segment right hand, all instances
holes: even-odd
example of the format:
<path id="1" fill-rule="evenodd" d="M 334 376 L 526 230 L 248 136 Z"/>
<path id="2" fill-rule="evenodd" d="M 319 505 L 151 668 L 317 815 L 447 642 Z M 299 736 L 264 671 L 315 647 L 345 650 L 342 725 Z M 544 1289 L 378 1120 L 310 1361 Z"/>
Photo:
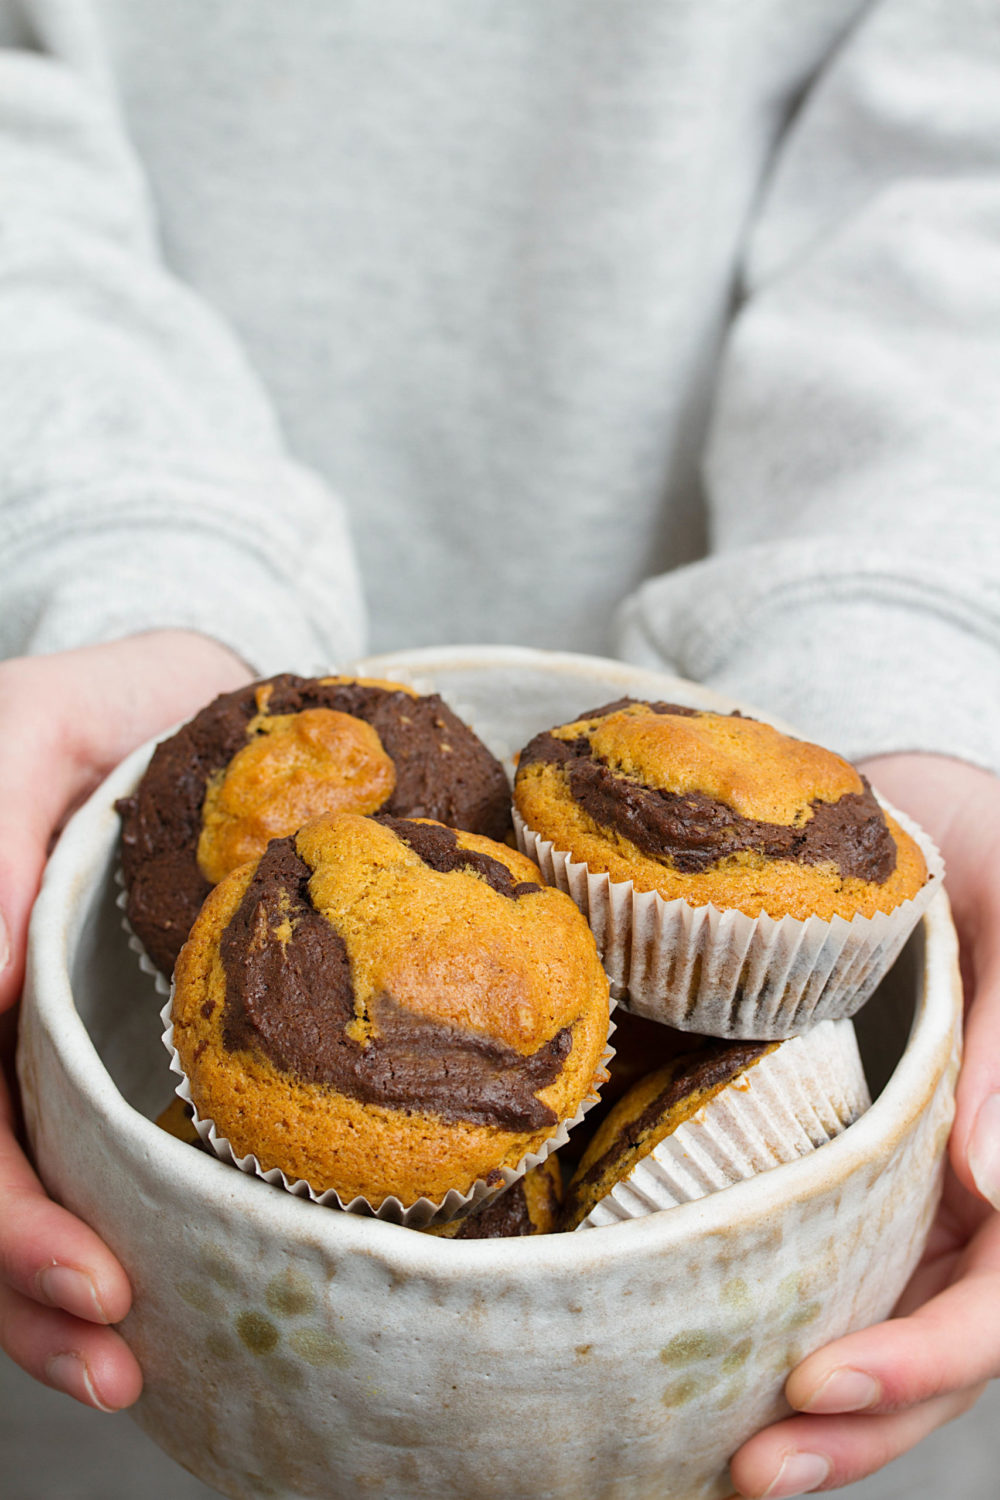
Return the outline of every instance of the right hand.
<path id="1" fill-rule="evenodd" d="M 251 676 L 245 664 L 216 641 L 188 631 L 160 631 L 62 653 L 0 662 L 0 1240 L 0 1346 L 33 1377 L 97 1409 L 115 1410 L 133 1403 L 140 1393 L 143 1377 L 133 1354 L 113 1327 L 129 1310 L 132 1292 L 124 1270 L 93 1230 L 48 1198 L 18 1140 L 17 1096 L 13 1081 L 14 1013 L 23 980 L 28 920 L 51 845 L 68 816 L 130 750 L 195 712 L 218 693 L 237 687 Z"/>

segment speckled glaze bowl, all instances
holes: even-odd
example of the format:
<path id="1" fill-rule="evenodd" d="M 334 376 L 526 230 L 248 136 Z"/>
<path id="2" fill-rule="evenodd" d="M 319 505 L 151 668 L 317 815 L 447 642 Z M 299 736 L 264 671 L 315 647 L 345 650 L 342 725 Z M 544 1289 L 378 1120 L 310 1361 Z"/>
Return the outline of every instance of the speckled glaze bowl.
<path id="1" fill-rule="evenodd" d="M 887 1315 L 916 1263 L 936 1205 L 953 1105 L 961 1010 L 954 934 L 943 895 L 938 897 L 857 1025 L 875 1104 L 854 1126 L 810 1156 L 688 1205 L 598 1231 L 518 1241 L 452 1241 L 319 1207 L 245 1175 L 167 1136 L 152 1123 L 173 1087 L 159 1033 L 157 996 L 126 946 L 115 904 L 116 798 L 133 789 L 150 748 L 127 760 L 72 821 L 53 855 L 33 922 L 19 1061 L 30 1137 L 47 1187 L 106 1238 L 132 1276 L 136 1300 L 122 1328 L 146 1375 L 135 1419 L 176 1460 L 230 1497 L 384 1497 L 435 1500 L 720 1500 L 731 1493 L 726 1461 L 747 1436 L 784 1413 L 784 1377 L 810 1349 Z M 497 753 L 509 753 L 537 731 L 625 693 L 719 707 L 719 698 L 694 685 L 604 660 L 493 648 L 408 653 L 364 662 L 365 673 L 431 686 L 462 707 Z"/>

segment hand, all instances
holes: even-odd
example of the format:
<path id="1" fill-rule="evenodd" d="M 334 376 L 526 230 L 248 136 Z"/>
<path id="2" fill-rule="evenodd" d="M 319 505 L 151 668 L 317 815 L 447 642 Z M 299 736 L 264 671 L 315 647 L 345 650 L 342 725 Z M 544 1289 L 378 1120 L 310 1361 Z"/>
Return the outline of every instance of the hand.
<path id="1" fill-rule="evenodd" d="M 249 677 L 247 667 L 222 646 L 196 633 L 163 631 L 56 655 L 0 661 L 0 1014 L 0 1062 L 10 1065 L 13 1054 L 13 1011 L 22 984 L 28 919 L 51 843 L 68 815 L 131 749 L 197 709 L 219 692 L 235 687 Z M 141 1391 L 141 1373 L 132 1352 L 111 1326 L 127 1313 L 132 1295 L 123 1269 L 92 1230 L 49 1199 L 17 1142 L 16 1094 L 7 1087 L 0 1067 L 0 1346 L 32 1376 L 98 1409 L 112 1410 L 131 1404 Z"/>
<path id="2" fill-rule="evenodd" d="M 948 889 L 959 935 L 966 1002 L 966 1042 L 945 1192 L 922 1259 L 890 1321 L 847 1336 L 810 1355 L 789 1375 L 785 1396 L 800 1414 L 764 1430 L 745 1444 L 731 1462 L 732 1481 L 744 1496 L 782 1497 L 838 1487 L 864 1477 L 913 1447 L 925 1435 L 970 1408 L 989 1379 L 1000 1374 L 1000 1212 L 1000 1117 L 1000 779 L 957 760 L 917 754 L 879 757 L 863 767 L 875 787 L 927 829 L 944 854 Z"/>

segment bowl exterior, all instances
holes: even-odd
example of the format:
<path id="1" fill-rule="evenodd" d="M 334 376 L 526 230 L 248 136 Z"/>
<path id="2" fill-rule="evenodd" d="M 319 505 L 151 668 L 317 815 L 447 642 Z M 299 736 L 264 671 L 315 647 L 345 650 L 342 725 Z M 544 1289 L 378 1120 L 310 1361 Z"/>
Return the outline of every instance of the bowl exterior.
<path id="1" fill-rule="evenodd" d="M 157 1131 L 115 1089 L 74 1009 L 68 976 L 87 891 L 112 868 L 115 822 L 106 807 L 138 774 L 140 756 L 79 815 L 53 860 L 36 916 L 19 1060 L 29 1134 L 42 1177 L 53 1195 L 98 1229 L 134 1281 L 135 1303 L 121 1330 L 144 1367 L 145 1389 L 134 1415 L 147 1432 L 182 1464 L 231 1497 L 393 1496 L 393 1500 L 565 1500 L 582 1495 L 639 1500 L 699 1500 L 730 1495 L 727 1458 L 748 1435 L 787 1411 L 781 1392 L 788 1371 L 812 1348 L 887 1315 L 916 1263 L 938 1199 L 958 1061 L 960 1005 L 953 930 L 942 898 L 922 922 L 923 973 L 913 1037 L 898 1071 L 866 1117 L 812 1157 L 676 1210 L 596 1232 L 507 1242 L 441 1240 L 317 1207 L 246 1177 Z M 542 698 L 551 661 L 495 658 L 509 685 Z M 464 663 L 461 695 L 467 702 L 489 666 Z M 400 671 L 399 657 L 375 664 L 381 676 Z M 580 672 L 584 699 L 594 695 L 593 673 Z M 484 719 L 495 711 L 496 683 L 484 697 Z"/>

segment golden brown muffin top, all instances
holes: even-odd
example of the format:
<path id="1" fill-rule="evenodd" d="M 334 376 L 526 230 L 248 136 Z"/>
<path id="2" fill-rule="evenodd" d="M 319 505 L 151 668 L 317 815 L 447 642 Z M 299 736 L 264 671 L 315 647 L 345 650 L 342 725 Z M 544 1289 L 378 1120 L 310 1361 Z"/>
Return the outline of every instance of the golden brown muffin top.
<path id="1" fill-rule="evenodd" d="M 391 1192 L 408 1201 L 460 1189 L 538 1148 L 596 1087 L 608 1028 L 607 984 L 589 928 L 569 898 L 541 884 L 537 867 L 509 847 L 431 822 L 343 814 L 316 819 L 292 838 L 273 841 L 259 862 L 229 875 L 211 894 L 178 961 L 174 1007 L 175 1039 L 198 1108 L 243 1153 L 303 1177 L 315 1188 L 379 1201 Z"/>
<path id="2" fill-rule="evenodd" d="M 738 714 L 721 715 L 670 704 L 621 700 L 535 737 L 521 754 L 515 786 L 515 803 L 529 827 L 592 868 L 671 898 L 740 909 L 748 914 L 850 916 L 891 909 L 922 886 L 927 870 L 918 847 L 881 808 L 864 777 L 840 755 Z"/>

